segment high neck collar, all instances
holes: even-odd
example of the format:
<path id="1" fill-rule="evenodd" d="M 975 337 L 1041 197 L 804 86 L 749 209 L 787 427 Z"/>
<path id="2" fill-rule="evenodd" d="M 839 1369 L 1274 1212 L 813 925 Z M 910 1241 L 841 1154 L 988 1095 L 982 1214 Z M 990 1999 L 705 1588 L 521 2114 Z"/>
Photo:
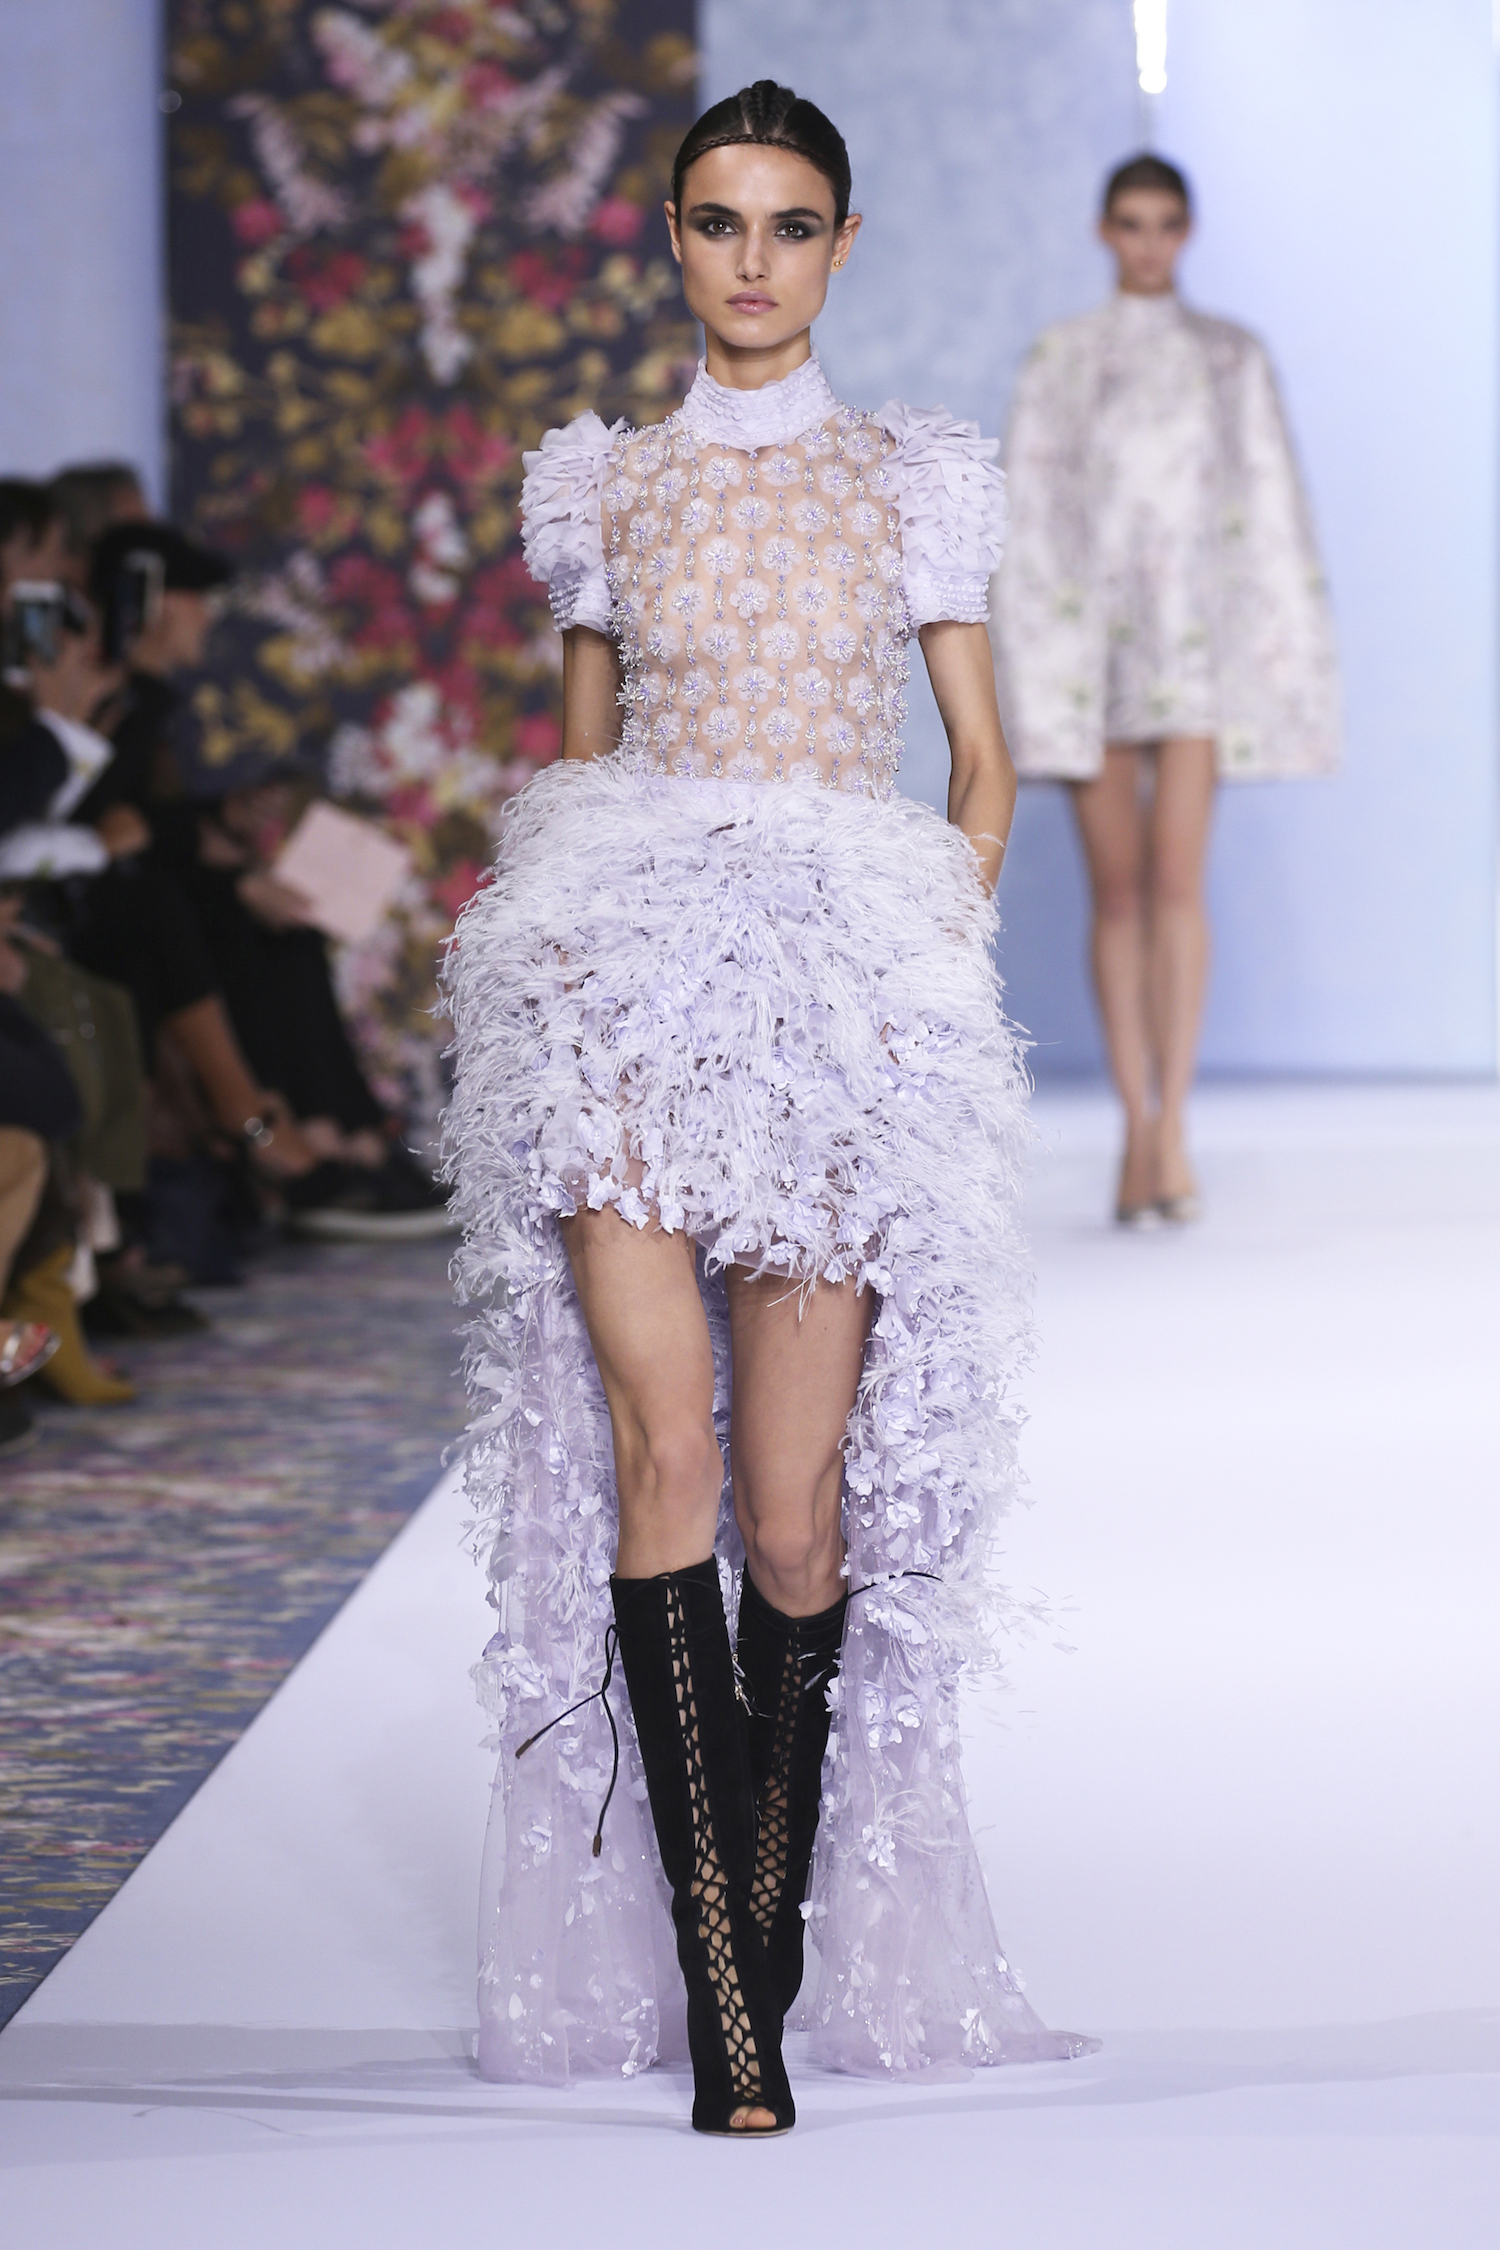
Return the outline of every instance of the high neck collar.
<path id="1" fill-rule="evenodd" d="M 1166 321 L 1181 310 L 1180 300 L 1174 290 L 1146 293 L 1117 290 L 1112 301 L 1120 317 L 1139 323 Z"/>
<path id="2" fill-rule="evenodd" d="M 702 361 L 680 412 L 690 435 L 699 442 L 717 443 L 745 450 L 786 443 L 823 423 L 838 405 L 816 357 L 810 357 L 788 375 L 754 390 L 731 389 L 712 379 Z"/>

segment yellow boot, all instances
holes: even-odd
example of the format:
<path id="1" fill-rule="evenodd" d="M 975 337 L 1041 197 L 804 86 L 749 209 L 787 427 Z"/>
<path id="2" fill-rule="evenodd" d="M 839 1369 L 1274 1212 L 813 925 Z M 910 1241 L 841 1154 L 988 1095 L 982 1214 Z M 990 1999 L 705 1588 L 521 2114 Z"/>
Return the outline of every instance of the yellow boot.
<path id="1" fill-rule="evenodd" d="M 10 1318 L 44 1322 L 58 1337 L 58 1348 L 35 1378 L 70 1403 L 94 1405 L 120 1404 L 134 1400 L 137 1394 L 134 1384 L 107 1374 L 90 1356 L 79 1320 L 77 1306 L 67 1279 L 74 1252 L 66 1243 L 35 1267 L 13 1279 L 4 1301 L 4 1312 Z"/>

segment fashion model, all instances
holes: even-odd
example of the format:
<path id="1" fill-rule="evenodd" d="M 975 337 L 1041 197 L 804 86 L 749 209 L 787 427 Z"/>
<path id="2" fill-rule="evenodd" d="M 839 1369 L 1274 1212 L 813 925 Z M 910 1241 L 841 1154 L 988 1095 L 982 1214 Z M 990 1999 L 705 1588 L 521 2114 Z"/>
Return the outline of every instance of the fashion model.
<path id="1" fill-rule="evenodd" d="M 1014 1217 L 1025 1086 L 987 949 L 1014 792 L 983 621 L 1003 523 L 996 448 L 942 412 L 840 405 L 811 352 L 809 328 L 857 238 L 845 144 L 820 110 L 767 80 L 708 110 L 679 150 L 667 218 L 706 356 L 682 409 L 643 431 L 583 415 L 526 458 L 525 551 L 564 636 L 564 752 L 509 808 L 494 881 L 465 911 L 449 964 L 459 1066 L 448 1138 L 463 1220 L 475 1421 L 469 1471 L 502 1622 L 479 1673 L 502 1753 L 483 1898 L 480 2067 L 493 2078 L 556 2081 L 680 2054 L 685 2020 L 699 2131 L 758 2136 L 794 2122 L 781 2033 L 804 1976 L 804 1929 L 818 1955 L 807 2008 L 814 2054 L 829 2065 L 881 2075 L 1078 2053 L 1089 2044 L 1040 2024 L 999 1947 L 966 1817 L 956 1739 L 959 1671 L 989 1648 L 981 1567 L 1014 1478 L 1014 1376 L 1026 1343 L 1025 1269 Z M 953 750 L 949 822 L 894 795 L 910 634 L 918 634 Z"/>
<path id="2" fill-rule="evenodd" d="M 1174 292 L 1174 273 L 1193 223 L 1189 185 L 1175 166 L 1145 155 L 1118 168 L 1106 185 L 1099 233 L 1117 263 L 1117 292 L 1107 305 L 1044 332 L 1018 380 L 1005 453 L 1013 524 L 991 603 L 1001 707 L 1020 776 L 1069 782 L 1093 896 L 1092 965 L 1110 1065 L 1126 1116 L 1115 1216 L 1127 1226 L 1194 1219 L 1200 1210 L 1183 1117 L 1194 1071 L 1210 951 L 1202 885 L 1216 782 L 1326 774 L 1339 762 L 1340 720 L 1332 627 L 1308 513 L 1266 351 L 1246 330 L 1189 309 Z"/>

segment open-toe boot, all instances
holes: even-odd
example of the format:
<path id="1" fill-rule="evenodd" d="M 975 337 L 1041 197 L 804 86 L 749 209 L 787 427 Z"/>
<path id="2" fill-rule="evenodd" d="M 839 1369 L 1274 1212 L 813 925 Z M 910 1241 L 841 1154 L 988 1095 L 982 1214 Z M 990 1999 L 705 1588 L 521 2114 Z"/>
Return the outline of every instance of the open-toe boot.
<path id="1" fill-rule="evenodd" d="M 755 1864 L 755 1812 L 748 1754 L 716 1564 L 712 1561 L 649 1579 L 611 1579 L 617 1633 L 664 1871 L 670 1888 L 678 1954 L 686 1987 L 688 2035 L 694 2078 L 693 2125 L 699 2132 L 758 2138 L 789 2129 L 796 2115 L 780 2049 L 781 2017 L 769 1993 L 763 1943 L 749 1903 Z M 732 2114 L 747 2107 L 771 2111 L 775 2127 L 732 2127 Z"/>
<path id="2" fill-rule="evenodd" d="M 737 1655 L 750 1713 L 748 1735 L 758 1818 L 757 1859 L 751 1891 L 751 1908 L 765 1940 L 771 1991 L 783 2019 L 795 2001 L 803 1974 L 804 1917 L 803 1913 L 820 1810 L 822 1766 L 829 1733 L 828 1691 L 838 1664 L 849 1596 L 811 1617 L 793 1618 L 775 1609 L 757 1591 L 747 1569 L 742 1573 Z"/>

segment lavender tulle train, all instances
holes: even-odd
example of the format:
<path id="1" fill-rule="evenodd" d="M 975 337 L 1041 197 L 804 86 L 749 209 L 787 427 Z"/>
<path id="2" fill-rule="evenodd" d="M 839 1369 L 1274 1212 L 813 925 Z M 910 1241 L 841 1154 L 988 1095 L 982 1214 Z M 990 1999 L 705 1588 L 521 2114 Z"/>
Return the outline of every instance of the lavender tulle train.
<path id="1" fill-rule="evenodd" d="M 834 1710 L 808 1925 L 814 1948 L 802 2003 L 817 2059 L 876 2076 L 1077 2054 L 1091 2042 L 1045 2029 L 1001 1950 L 968 1826 L 959 1761 L 957 1686 L 964 1665 L 991 1660 L 1005 1601 L 986 1581 L 987 1549 L 1016 1483 L 1014 1378 L 1027 1350 L 1027 1264 L 1015 1221 L 1026 1086 L 988 952 L 994 914 L 965 841 L 926 808 L 807 786 L 662 779 L 617 759 L 549 768 L 508 809 L 495 878 L 464 913 L 447 968 L 459 1059 L 446 1143 L 465 1235 L 456 1270 L 471 1307 L 466 1364 L 474 1407 L 466 1479 L 500 1624 L 475 1673 L 499 1754 L 481 1908 L 480 2067 L 492 2079 L 561 2083 L 582 2072 L 632 2072 L 684 2051 L 682 1990 L 626 1695 L 617 1669 L 610 1694 L 622 1737 L 622 1771 L 596 1858 L 590 1846 L 612 1765 L 608 1719 L 594 1700 L 517 1759 L 517 1745 L 601 1682 L 615 1524 L 611 1430 L 555 1219 L 585 1202 L 690 1233 L 717 1360 L 716 1406 L 726 1458 L 730 1377 L 722 1271 L 730 1262 L 787 1272 L 790 1286 L 857 1274 L 880 1300 L 847 1446 L 846 1521 L 852 1599 Z M 726 1485 L 717 1544 L 729 1602 L 741 1553 Z"/>

